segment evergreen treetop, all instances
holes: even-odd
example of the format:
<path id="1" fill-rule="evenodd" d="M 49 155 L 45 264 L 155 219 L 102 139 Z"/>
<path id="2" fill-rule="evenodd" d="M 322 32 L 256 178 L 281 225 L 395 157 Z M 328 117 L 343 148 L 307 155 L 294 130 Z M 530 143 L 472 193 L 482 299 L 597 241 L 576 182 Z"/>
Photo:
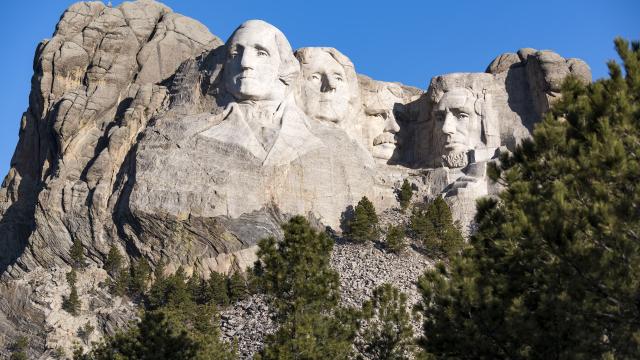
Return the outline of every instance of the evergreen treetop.
<path id="1" fill-rule="evenodd" d="M 339 274 L 331 268 L 329 263 L 333 242 L 325 233 L 318 233 L 311 228 L 307 220 L 300 216 L 296 216 L 283 226 L 284 240 L 278 243 L 275 238 L 269 238 L 259 241 L 259 247 L 258 256 L 263 264 L 264 272 L 262 276 L 266 293 L 270 295 L 281 315 L 294 313 L 294 309 L 303 308 L 314 311 L 330 310 L 337 305 L 339 297 Z"/>
<path id="2" fill-rule="evenodd" d="M 349 222 L 347 237 L 357 243 L 363 243 L 367 241 L 375 241 L 379 236 L 379 230 L 378 226 L 379 222 L 374 205 L 371 202 L 365 195 L 358 203 L 354 209 L 353 217 Z"/>
<path id="3" fill-rule="evenodd" d="M 412 214 L 410 227 L 418 240 L 422 242 L 426 249 L 440 256 L 445 255 L 451 257 L 460 251 L 464 244 L 464 238 L 459 228 L 459 224 L 453 221 L 451 211 L 447 203 L 441 197 L 437 197 L 425 206 L 424 204 L 415 207 Z"/>
<path id="4" fill-rule="evenodd" d="M 72 267 L 77 268 L 83 268 L 85 265 L 84 248 L 81 241 L 75 238 L 70 249 L 70 255 L 72 263 Z"/>
<path id="5" fill-rule="evenodd" d="M 123 257 L 122 255 L 116 246 L 112 245 L 110 249 L 104 264 L 104 268 L 107 272 L 111 276 L 115 278 L 119 275 L 122 268 L 123 262 Z"/>
<path id="6" fill-rule="evenodd" d="M 411 199 L 413 195 L 413 190 L 408 180 L 406 179 L 405 178 L 398 194 L 398 198 L 401 208 L 402 212 L 406 212 L 404 211 L 409 207 Z"/>

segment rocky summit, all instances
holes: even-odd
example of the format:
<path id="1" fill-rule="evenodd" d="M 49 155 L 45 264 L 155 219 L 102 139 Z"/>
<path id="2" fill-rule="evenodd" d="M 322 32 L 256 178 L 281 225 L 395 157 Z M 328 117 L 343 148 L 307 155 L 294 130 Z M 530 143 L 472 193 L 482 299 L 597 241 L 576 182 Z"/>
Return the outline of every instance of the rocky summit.
<path id="1" fill-rule="evenodd" d="M 256 260 L 256 241 L 269 236 L 282 237 L 281 224 L 296 214 L 304 215 L 319 228 L 329 227 L 339 234 L 341 219 L 365 195 L 381 213 L 398 207 L 396 192 L 406 178 L 422 199 L 444 198 L 466 234 L 472 233 L 476 198 L 497 194 L 501 187 L 487 179 L 487 165 L 528 137 L 534 125 L 558 98 L 562 80 L 571 75 L 590 83 L 590 68 L 580 59 L 566 59 L 551 51 L 526 48 L 497 56 L 484 73 L 454 73 L 434 77 L 425 90 L 363 76 L 345 54 L 335 48 L 311 47 L 293 50 L 283 32 L 262 20 L 246 20 L 224 43 L 201 24 L 154 1 L 140 0 L 111 7 L 99 2 L 79 2 L 65 10 L 52 37 L 36 46 L 29 106 L 21 117 L 19 141 L 0 191 L 0 351 L 21 335 L 28 337 L 30 358 L 49 358 L 57 348 L 70 349 L 79 327 L 88 322 L 96 329 L 88 340 L 96 340 L 135 319 L 135 305 L 105 292 L 97 285 L 108 276 L 103 266 L 110 248 L 116 245 L 128 260 L 144 258 L 153 266 L 163 262 L 169 274 L 181 266 L 189 273 L 204 274 L 244 269 Z M 361 301 L 372 279 L 359 273 L 362 260 L 390 281 L 406 285 L 429 262 L 412 253 L 411 262 L 376 254 L 376 248 L 346 248 L 342 244 L 335 249 L 334 264 L 341 272 L 348 300 Z M 82 312 L 75 318 L 62 310 L 62 294 L 69 293 L 65 275 L 71 264 L 72 243 L 82 243 L 88 265 L 77 280 Z M 240 303 L 223 316 L 223 328 L 245 331 L 232 325 L 246 308 L 267 314 L 264 306 Z"/>

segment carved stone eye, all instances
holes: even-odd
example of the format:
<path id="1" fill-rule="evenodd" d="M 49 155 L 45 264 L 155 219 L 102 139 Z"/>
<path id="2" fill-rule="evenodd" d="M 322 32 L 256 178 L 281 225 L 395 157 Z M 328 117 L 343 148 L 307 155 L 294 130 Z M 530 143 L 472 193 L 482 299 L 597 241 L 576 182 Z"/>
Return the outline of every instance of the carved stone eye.
<path id="1" fill-rule="evenodd" d="M 263 50 L 258 50 L 257 53 L 258 56 L 265 57 L 269 56 L 269 53 L 267 51 Z"/>

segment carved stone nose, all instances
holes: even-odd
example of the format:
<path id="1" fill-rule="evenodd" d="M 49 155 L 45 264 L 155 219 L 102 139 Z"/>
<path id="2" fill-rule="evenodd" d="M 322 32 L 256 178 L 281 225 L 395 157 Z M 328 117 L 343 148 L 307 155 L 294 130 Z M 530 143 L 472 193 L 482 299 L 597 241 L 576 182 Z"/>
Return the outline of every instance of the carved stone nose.
<path id="1" fill-rule="evenodd" d="M 328 77 L 327 76 L 323 76 L 322 78 L 322 82 L 321 91 L 324 92 L 332 92 L 336 90 L 336 86 L 335 82 Z"/>
<path id="2" fill-rule="evenodd" d="M 254 58 L 247 52 L 243 52 L 240 56 L 240 64 L 243 69 L 253 69 L 254 67 Z"/>
<path id="3" fill-rule="evenodd" d="M 452 113 L 450 111 L 446 111 L 444 122 L 442 128 L 442 132 L 446 134 L 454 134 L 456 131 L 456 120 Z"/>
<path id="4" fill-rule="evenodd" d="M 385 122 L 385 131 L 393 133 L 396 133 L 400 131 L 400 127 L 396 120 L 395 121 L 395 116 L 392 114 L 388 114 L 388 115 Z"/>

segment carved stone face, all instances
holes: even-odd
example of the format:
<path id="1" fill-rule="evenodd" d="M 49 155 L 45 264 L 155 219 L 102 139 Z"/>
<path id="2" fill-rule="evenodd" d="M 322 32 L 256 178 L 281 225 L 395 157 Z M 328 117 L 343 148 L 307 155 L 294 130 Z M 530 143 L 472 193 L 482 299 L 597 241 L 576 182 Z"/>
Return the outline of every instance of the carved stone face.
<path id="1" fill-rule="evenodd" d="M 383 160 L 390 160 L 398 144 L 398 139 L 396 135 L 401 130 L 396 120 L 392 110 L 388 111 L 384 111 L 374 115 L 368 115 L 367 127 L 366 130 L 372 145 L 372 154 L 375 158 Z"/>
<path id="2" fill-rule="evenodd" d="M 365 117 L 362 125 L 363 135 L 374 158 L 385 161 L 390 160 L 396 150 L 396 147 L 400 145 L 398 134 L 400 127 L 394 113 L 394 109 L 397 105 L 402 104 L 402 100 L 401 96 L 402 90 L 398 85 L 371 81 L 363 82 L 363 101 Z"/>
<path id="3" fill-rule="evenodd" d="M 476 112 L 474 107 L 476 99 L 470 91 L 463 88 L 447 91 L 436 105 L 434 111 L 436 130 L 438 133 L 438 146 L 447 166 L 452 167 L 460 167 L 466 165 L 466 153 L 482 144 L 481 136 L 482 130 L 481 118 Z"/>
<path id="4" fill-rule="evenodd" d="M 279 79 L 279 70 L 281 62 L 275 38 L 275 31 L 265 23 L 253 22 L 247 26 L 239 28 L 227 43 L 228 53 L 224 68 L 225 84 L 226 89 L 238 100 L 279 100 L 283 98 L 286 86 Z"/>
<path id="5" fill-rule="evenodd" d="M 300 91 L 301 102 L 306 114 L 315 119 L 323 121 L 339 122 L 343 120 L 349 110 L 350 90 L 347 81 L 345 70 L 330 54 L 321 49 L 310 49 L 307 53 L 305 59 L 301 67 L 303 78 Z"/>

